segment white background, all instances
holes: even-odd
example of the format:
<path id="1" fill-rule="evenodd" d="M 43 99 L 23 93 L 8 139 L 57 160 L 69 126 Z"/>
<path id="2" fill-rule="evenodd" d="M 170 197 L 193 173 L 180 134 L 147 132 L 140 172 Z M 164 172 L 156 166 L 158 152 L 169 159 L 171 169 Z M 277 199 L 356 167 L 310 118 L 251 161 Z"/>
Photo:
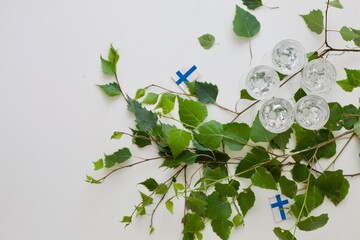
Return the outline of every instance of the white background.
<path id="1" fill-rule="evenodd" d="M 149 163 L 114 174 L 103 185 L 91 185 L 84 182 L 85 175 L 102 176 L 105 172 L 93 172 L 91 162 L 128 145 L 135 156 L 150 157 L 155 155 L 154 151 L 140 150 L 131 145 L 131 139 L 124 137 L 119 141 L 109 140 L 114 130 L 125 131 L 134 126 L 132 115 L 127 113 L 124 98 L 108 99 L 96 86 L 114 80 L 101 75 L 99 55 L 106 55 L 111 42 L 119 51 L 121 58 L 118 64 L 119 80 L 125 92 L 132 96 L 138 88 L 155 83 L 178 91 L 170 77 L 180 66 L 190 60 L 198 66 L 202 74 L 200 81 L 208 81 L 218 85 L 220 90 L 218 103 L 233 109 L 238 97 L 240 79 L 250 68 L 249 42 L 233 34 L 232 25 L 236 5 L 242 1 L 190 0 L 175 1 L 167 0 L 144 1 L 106 0 L 51 1 L 47 0 L 0 0 L 0 185 L 0 239 L 4 240 L 125 239 L 181 239 L 181 219 L 183 208 L 183 202 L 175 202 L 175 216 L 171 216 L 162 206 L 155 218 L 155 231 L 152 236 L 148 236 L 149 217 L 138 219 L 126 231 L 119 222 L 123 215 L 128 215 L 139 200 L 138 190 L 145 190 L 136 184 L 151 176 L 160 181 L 170 174 L 158 169 L 158 163 Z M 310 52 L 321 46 L 324 37 L 310 32 L 299 15 L 308 13 L 312 9 L 325 9 L 325 0 L 264 0 L 265 5 L 281 7 L 274 10 L 262 8 L 253 12 L 262 24 L 261 31 L 252 40 L 253 55 L 252 66 L 261 64 L 267 54 L 278 41 L 289 38 L 296 39 Z M 360 178 L 350 179 L 351 187 L 347 198 L 337 208 L 328 202 L 314 211 L 315 216 L 328 211 L 330 219 L 326 227 L 310 233 L 297 232 L 298 239 L 305 240 L 322 239 L 333 240 L 338 239 L 359 240 L 360 207 Z M 268 201 L 276 192 L 257 190 L 257 201 L 245 220 L 246 226 L 233 232 L 230 239 L 276 239 L 271 230 L 276 226 L 291 227 L 294 222 L 290 221 L 279 224 L 274 224 Z M 330 9 L 329 29 L 338 30 L 344 25 L 360 29 L 359 1 L 341 0 L 346 9 Z M 346 173 L 360 172 L 359 141 L 354 139 L 335 166 L 343 168 Z M 328 58 L 336 65 L 339 80 L 345 78 L 344 67 L 360 69 L 360 54 L 345 54 Z M 358 105 L 359 89 L 348 95 L 336 85 L 332 91 L 325 95 L 326 100 Z M 216 38 L 216 44 L 211 50 L 203 50 L 196 38 L 205 33 L 212 33 Z M 330 43 L 338 47 L 346 46 L 335 31 L 330 36 Z M 230 121 L 233 115 L 226 113 L 222 115 L 212 114 L 215 119 L 224 122 Z M 208 226 L 204 233 L 206 240 L 218 239 Z M 291 84 L 282 90 L 285 94 L 293 94 Z M 244 120 L 252 118 L 255 113 L 251 110 Z"/>

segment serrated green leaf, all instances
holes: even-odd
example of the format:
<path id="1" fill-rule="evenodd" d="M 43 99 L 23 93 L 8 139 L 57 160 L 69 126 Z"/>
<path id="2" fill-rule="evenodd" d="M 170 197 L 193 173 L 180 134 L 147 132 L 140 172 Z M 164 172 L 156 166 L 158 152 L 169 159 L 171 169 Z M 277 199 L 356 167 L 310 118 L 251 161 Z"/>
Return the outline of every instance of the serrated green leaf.
<path id="1" fill-rule="evenodd" d="M 218 88 L 216 85 L 209 83 L 205 82 L 201 82 L 195 81 L 195 95 L 198 99 L 201 102 L 205 104 L 211 103 L 215 103 L 218 95 Z"/>
<path id="2" fill-rule="evenodd" d="M 155 127 L 158 120 L 158 118 L 156 114 L 144 108 L 139 108 L 135 113 L 136 121 L 135 119 L 137 129 L 140 131 L 144 131 L 144 132 L 148 131 L 152 131 L 154 127 Z"/>
<path id="3" fill-rule="evenodd" d="M 168 143 L 172 153 L 175 158 L 183 151 L 187 148 L 189 144 L 192 138 L 192 137 L 191 133 L 187 132 L 187 131 L 175 128 L 171 130 L 170 131 L 168 135 Z"/>
<path id="4" fill-rule="evenodd" d="M 310 172 L 306 165 L 297 163 L 298 164 L 295 164 L 291 171 L 293 179 L 297 182 L 306 182 L 309 177 Z"/>
<path id="5" fill-rule="evenodd" d="M 319 56 L 318 52 L 317 51 L 313 52 L 307 53 L 307 57 L 308 61 L 309 62 L 318 58 Z"/>
<path id="6" fill-rule="evenodd" d="M 316 200 L 311 196 L 310 195 L 300 194 L 301 195 L 297 195 L 294 199 L 295 201 L 294 203 L 291 207 L 291 211 L 293 215 L 299 219 L 300 219 L 309 215 L 311 211 L 315 208 L 316 204 Z"/>
<path id="7" fill-rule="evenodd" d="M 345 68 L 346 76 L 347 74 L 347 79 L 351 85 L 353 85 L 355 87 L 359 87 L 360 85 L 360 70 L 349 69 Z"/>
<path id="8" fill-rule="evenodd" d="M 354 128 L 354 131 L 359 138 L 360 138 L 360 120 L 355 124 L 353 130 Z"/>
<path id="9" fill-rule="evenodd" d="M 246 217 L 247 212 L 252 208 L 255 202 L 255 195 L 251 189 L 252 188 L 246 188 L 248 189 L 244 189 L 239 195 L 237 199 L 237 201 L 240 207 L 244 217 L 245 215 Z"/>
<path id="10" fill-rule="evenodd" d="M 200 240 L 204 239 L 203 238 L 203 236 L 200 232 L 196 232 L 195 234 L 197 239 Z"/>
<path id="11" fill-rule="evenodd" d="M 142 102 L 144 104 L 151 105 L 156 104 L 156 103 L 158 99 L 159 95 L 155 93 L 148 93 L 145 98 Z"/>
<path id="12" fill-rule="evenodd" d="M 330 111 L 330 114 L 329 119 L 325 125 L 325 129 L 326 128 L 332 131 L 337 131 L 341 129 L 343 125 L 343 112 L 342 108 L 340 104 L 336 102 L 330 102 L 332 103 L 328 103 Z"/>
<path id="13" fill-rule="evenodd" d="M 116 131 L 112 133 L 114 134 L 111 136 L 111 139 L 115 139 L 118 140 L 122 137 L 123 133 L 121 132 Z"/>
<path id="14" fill-rule="evenodd" d="M 273 177 L 266 169 L 262 167 L 258 167 L 255 171 L 251 177 L 251 180 L 254 185 L 258 187 L 266 189 L 270 189 L 277 190 L 277 187 L 275 181 Z"/>
<path id="15" fill-rule="evenodd" d="M 149 205 L 153 204 L 153 198 L 141 192 L 140 191 L 140 195 L 142 200 L 142 206 L 145 207 Z"/>
<path id="16" fill-rule="evenodd" d="M 222 164 L 217 167 L 211 166 L 212 167 L 204 165 L 203 168 L 203 174 L 204 178 L 203 183 L 208 184 L 212 183 L 218 180 L 226 178 L 228 176 L 228 172 L 224 164 Z"/>
<path id="17" fill-rule="evenodd" d="M 111 43 L 108 55 L 108 61 L 115 64 L 117 63 L 120 57 L 117 50 L 114 48 L 112 44 Z"/>
<path id="18" fill-rule="evenodd" d="M 325 195 L 328 199 L 332 201 L 336 206 L 345 198 L 348 192 L 349 187 L 349 183 L 348 181 L 344 176 L 342 170 L 338 170 L 333 172 L 331 171 L 326 171 L 319 176 L 316 181 L 316 184 L 319 188 Z"/>
<path id="19" fill-rule="evenodd" d="M 183 223 L 185 222 L 184 231 L 184 232 L 195 233 L 203 230 L 205 227 L 204 221 L 202 217 L 197 214 L 189 213 L 188 213 L 184 216 Z"/>
<path id="20" fill-rule="evenodd" d="M 355 39 L 356 38 L 360 37 L 359 35 L 355 33 L 349 28 L 345 26 L 344 26 L 340 29 L 340 33 L 342 37 L 345 41 L 351 41 Z"/>
<path id="21" fill-rule="evenodd" d="M 279 183 L 281 190 L 282 194 L 290 198 L 294 198 L 296 196 L 298 188 L 296 183 L 295 182 L 288 179 L 284 176 L 282 176 L 279 181 Z"/>
<path id="22" fill-rule="evenodd" d="M 146 210 L 145 207 L 141 206 L 138 206 L 137 208 L 136 206 L 137 216 L 142 216 L 146 214 Z"/>
<path id="23" fill-rule="evenodd" d="M 93 163 L 95 172 L 96 171 L 102 169 L 104 167 L 104 163 L 103 159 L 99 159 L 98 161 L 94 162 Z"/>
<path id="24" fill-rule="evenodd" d="M 97 180 L 90 176 L 86 175 L 86 177 L 85 181 L 92 184 L 100 184 L 103 183 L 99 180 Z"/>
<path id="25" fill-rule="evenodd" d="M 214 45 L 215 41 L 215 37 L 211 34 L 205 34 L 203 35 L 199 37 L 198 36 L 198 40 L 201 46 L 205 49 L 209 49 Z"/>
<path id="26" fill-rule="evenodd" d="M 356 38 L 353 40 L 353 41 L 356 46 L 360 47 L 360 37 Z"/>
<path id="27" fill-rule="evenodd" d="M 272 147 L 276 149 L 281 149 L 284 153 L 286 148 L 286 147 L 289 142 L 291 136 L 292 130 L 291 128 L 286 131 L 278 134 L 276 137 L 271 140 Z"/>
<path id="28" fill-rule="evenodd" d="M 212 120 L 203 124 L 198 128 L 199 134 L 195 134 L 195 139 L 199 141 L 203 146 L 207 147 L 212 150 L 215 150 L 220 147 L 223 137 L 223 128 L 222 124 L 221 124 L 216 121 Z"/>
<path id="29" fill-rule="evenodd" d="M 346 130 L 350 130 L 353 129 L 355 123 L 359 120 L 360 112 L 354 105 L 351 104 L 349 105 L 344 106 L 342 111 L 343 113 L 343 125 Z"/>
<path id="30" fill-rule="evenodd" d="M 307 195 L 311 197 L 315 200 L 315 203 L 314 208 L 315 208 L 321 205 L 324 201 L 324 195 L 318 187 L 314 185 L 315 186 L 311 186 L 308 188 Z"/>
<path id="31" fill-rule="evenodd" d="M 240 184 L 239 182 L 235 180 L 231 180 L 230 182 L 226 184 L 218 183 L 215 184 L 215 190 L 219 193 L 224 196 L 230 197 L 234 197 L 238 194 L 237 193 L 238 188 L 239 190 Z"/>
<path id="32" fill-rule="evenodd" d="M 345 80 L 341 80 L 336 82 L 341 88 L 347 92 L 352 92 L 355 87 L 356 86 L 353 86 L 346 78 Z"/>
<path id="33" fill-rule="evenodd" d="M 131 216 L 124 216 L 121 222 L 124 223 L 131 223 L 132 221 L 132 220 Z"/>
<path id="34" fill-rule="evenodd" d="M 329 4 L 331 6 L 336 8 L 343 9 L 343 5 L 341 4 L 339 0 L 332 0 L 334 1 L 330 1 Z"/>
<path id="35" fill-rule="evenodd" d="M 240 92 L 240 99 L 244 99 L 252 101 L 256 100 L 256 99 L 250 96 L 246 89 L 242 89 Z"/>
<path id="36" fill-rule="evenodd" d="M 179 192 L 185 190 L 185 188 L 183 184 L 179 183 L 174 183 L 172 184 L 176 195 L 178 195 Z"/>
<path id="37" fill-rule="evenodd" d="M 268 142 L 270 141 L 278 135 L 279 134 L 270 132 L 264 128 L 259 119 L 259 114 L 257 114 L 250 131 L 250 139 L 256 143 L 257 142 Z"/>
<path id="38" fill-rule="evenodd" d="M 253 10 L 259 7 L 263 6 L 262 1 L 263 0 L 242 0 L 243 3 L 248 9 Z"/>
<path id="39" fill-rule="evenodd" d="M 163 113 L 166 114 L 170 113 L 174 108 L 176 96 L 174 94 L 168 93 L 163 93 L 161 97 L 156 108 L 162 108 Z"/>
<path id="40" fill-rule="evenodd" d="M 279 239 L 280 240 L 297 240 L 289 230 L 285 230 L 280 228 L 281 227 L 275 227 L 273 231 L 275 234 Z"/>
<path id="41" fill-rule="evenodd" d="M 231 208 L 230 204 L 227 199 L 227 198 L 221 195 L 217 192 L 213 192 L 212 194 L 208 196 L 208 200 L 207 215 L 210 219 L 226 219 L 230 217 L 232 211 Z"/>
<path id="42" fill-rule="evenodd" d="M 140 183 L 138 183 L 144 186 L 150 191 L 152 192 L 153 191 L 157 189 L 159 185 L 156 180 L 152 178 L 148 178 L 148 179 Z"/>
<path id="43" fill-rule="evenodd" d="M 236 8 L 236 13 L 235 17 L 233 21 L 233 30 L 236 35 L 242 37 L 250 38 L 257 34 L 260 30 L 261 25 L 255 16 L 241 8 L 237 5 Z"/>
<path id="44" fill-rule="evenodd" d="M 142 148 L 146 146 L 151 145 L 151 140 L 150 136 L 147 132 L 143 131 L 139 131 L 131 129 L 133 133 L 133 135 L 132 142 L 140 148 Z"/>
<path id="45" fill-rule="evenodd" d="M 223 141 L 225 145 L 229 147 L 230 150 L 235 151 L 241 151 L 243 148 L 247 143 L 249 139 L 250 133 L 250 128 L 247 124 L 243 123 L 239 123 L 233 122 L 234 123 L 230 123 L 223 125 Z"/>
<path id="46" fill-rule="evenodd" d="M 170 167 L 176 167 L 182 164 L 190 165 L 195 163 L 196 159 L 197 159 L 198 155 L 188 150 L 184 150 L 184 151 L 180 153 L 177 157 L 172 160 L 169 166 Z"/>
<path id="47" fill-rule="evenodd" d="M 307 25 L 310 30 L 318 34 L 319 34 L 323 31 L 324 27 L 324 19 L 323 14 L 321 10 L 317 9 L 318 10 L 312 10 L 309 14 L 305 15 L 299 15 L 303 18 Z"/>
<path id="48" fill-rule="evenodd" d="M 216 219 L 211 222 L 212 230 L 223 240 L 228 240 L 230 235 L 231 230 L 233 227 L 233 223 L 230 221 L 226 219 Z"/>
<path id="49" fill-rule="evenodd" d="M 97 85 L 107 96 L 112 97 L 121 95 L 121 94 L 118 84 L 116 82 L 112 82 L 112 83 L 101 85 Z"/>
<path id="50" fill-rule="evenodd" d="M 281 176 L 282 170 L 282 166 L 281 162 L 275 159 L 272 159 L 271 161 L 263 165 L 262 166 L 268 170 L 273 177 L 276 183 L 277 182 L 278 182 Z"/>
<path id="51" fill-rule="evenodd" d="M 179 116 L 181 121 L 186 128 L 191 128 L 189 129 L 195 128 L 204 121 L 208 114 L 208 112 L 206 106 L 199 102 L 193 101 L 194 100 L 189 100 L 178 98 L 179 106 Z"/>
<path id="52" fill-rule="evenodd" d="M 300 230 L 305 231 L 312 231 L 316 229 L 320 228 L 327 224 L 328 220 L 329 220 L 328 215 L 329 214 L 322 214 L 322 215 L 315 217 L 316 216 L 312 216 L 306 219 L 299 222 L 297 226 Z"/>
<path id="53" fill-rule="evenodd" d="M 137 90 L 135 96 L 134 100 L 135 99 L 136 100 L 143 97 L 145 94 L 145 89 L 141 88 Z"/>
<path id="54" fill-rule="evenodd" d="M 236 173 L 238 177 L 249 178 L 252 176 L 255 171 L 255 167 L 269 160 L 270 158 L 265 149 L 258 147 L 260 148 L 252 148 L 250 152 L 241 160 L 236 169 Z"/>
<path id="55" fill-rule="evenodd" d="M 115 165 L 115 164 L 119 164 L 124 162 L 131 158 L 132 155 L 129 149 L 127 148 L 122 148 L 110 155 L 105 155 L 104 162 L 104 164 L 105 168 L 109 168 Z"/>
<path id="56" fill-rule="evenodd" d="M 243 220 L 243 216 L 242 216 L 239 214 L 238 214 L 234 216 L 233 221 L 234 227 L 236 228 L 242 225 L 243 225 L 244 221 Z"/>
<path id="57" fill-rule="evenodd" d="M 189 209 L 193 212 L 205 218 L 206 214 L 208 203 L 207 197 L 205 193 L 197 191 L 193 191 L 193 193 L 192 191 L 187 199 L 187 206 L 186 204 L 187 209 Z"/>
<path id="58" fill-rule="evenodd" d="M 156 192 L 155 190 L 156 194 L 161 195 L 163 195 L 167 193 L 168 192 L 168 188 L 166 184 L 159 184 L 159 185 L 156 190 Z"/>
<path id="59" fill-rule="evenodd" d="M 100 56 L 101 61 L 101 65 L 102 71 L 105 75 L 115 75 L 116 71 L 116 65 L 113 65 L 115 64 L 111 62 L 107 60 L 106 60 Z"/>
<path id="60" fill-rule="evenodd" d="M 142 108 L 141 104 L 137 101 L 128 97 L 128 103 L 127 110 L 130 112 L 135 113 L 141 109 L 142 109 Z"/>

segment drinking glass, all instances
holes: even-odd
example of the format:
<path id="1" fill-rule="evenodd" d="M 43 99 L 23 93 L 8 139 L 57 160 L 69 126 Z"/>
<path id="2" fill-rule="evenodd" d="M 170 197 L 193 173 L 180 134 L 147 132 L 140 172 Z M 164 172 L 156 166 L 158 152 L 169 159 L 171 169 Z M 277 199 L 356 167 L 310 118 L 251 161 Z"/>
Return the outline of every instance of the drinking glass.
<path id="1" fill-rule="evenodd" d="M 275 94 L 279 87 L 280 83 L 280 79 L 278 75 L 275 70 L 269 67 L 264 65 L 260 65 L 252 69 L 247 75 L 245 81 L 246 89 L 250 96 L 256 99 L 262 100 L 272 98 Z"/>
<path id="2" fill-rule="evenodd" d="M 259 117 L 260 121 L 264 128 L 271 132 L 275 133 L 279 133 L 283 132 L 287 130 L 291 127 L 294 122 L 294 111 L 292 106 L 287 100 L 279 98 L 274 98 L 264 103 L 260 109 L 259 113 Z"/>
<path id="3" fill-rule="evenodd" d="M 305 67 L 302 72 L 302 77 L 301 81 L 302 87 L 307 93 L 311 93 L 315 94 L 324 92 L 330 89 L 330 88 L 336 81 L 336 70 L 334 66 L 327 60 L 321 58 L 310 61 Z"/>
<path id="4" fill-rule="evenodd" d="M 309 95 L 300 99 L 297 103 L 295 112 L 295 116 L 297 123 L 301 126 L 306 129 L 313 130 L 317 130 L 321 128 L 326 124 L 328 120 L 330 115 L 330 111 L 329 107 L 327 103 L 324 99 L 319 96 L 315 95 Z"/>
<path id="5" fill-rule="evenodd" d="M 307 61 L 306 51 L 302 45 L 298 42 L 294 40 L 288 39 L 280 42 L 275 46 L 272 52 L 272 62 L 275 69 L 276 70 L 281 73 L 287 75 L 293 74 L 299 71 L 303 68 Z"/>

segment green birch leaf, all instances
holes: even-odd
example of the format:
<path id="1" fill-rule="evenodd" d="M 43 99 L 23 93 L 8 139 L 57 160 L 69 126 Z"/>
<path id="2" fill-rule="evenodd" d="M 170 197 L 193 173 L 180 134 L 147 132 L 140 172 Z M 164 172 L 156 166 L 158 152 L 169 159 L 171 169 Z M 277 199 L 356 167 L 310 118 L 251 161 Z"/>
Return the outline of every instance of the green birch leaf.
<path id="1" fill-rule="evenodd" d="M 140 191 L 140 195 L 142 200 L 142 206 L 145 207 L 150 205 L 153 204 L 153 198 L 141 192 Z"/>
<path id="2" fill-rule="evenodd" d="M 156 103 L 158 99 L 158 94 L 154 93 L 148 93 L 145 98 L 142 102 L 144 104 L 152 105 Z"/>
<path id="3" fill-rule="evenodd" d="M 355 87 L 359 87 L 360 85 L 360 70 L 349 69 L 345 68 L 346 76 L 347 74 L 347 79 L 351 85 L 353 85 Z"/>
<path id="4" fill-rule="evenodd" d="M 156 190 L 156 194 L 161 195 L 163 195 L 167 193 L 168 191 L 168 186 L 167 188 L 166 184 L 159 184 L 159 185 Z"/>
<path id="5" fill-rule="evenodd" d="M 104 163 L 103 159 L 99 159 L 98 161 L 94 162 L 93 163 L 95 172 L 96 171 L 102 169 L 104 167 Z"/>
<path id="6" fill-rule="evenodd" d="M 184 190 L 185 190 L 185 188 L 183 184 L 179 183 L 173 183 L 173 186 L 175 194 L 178 195 L 178 193 Z"/>
<path id="7" fill-rule="evenodd" d="M 342 107 L 339 103 L 335 102 L 330 102 L 332 103 L 328 103 L 330 111 L 330 114 L 328 122 L 325 124 L 325 128 L 326 128 L 332 131 L 337 131 L 341 129 L 343 125 L 343 121 L 342 123 L 343 117 L 343 111 Z"/>
<path id="8" fill-rule="evenodd" d="M 115 164 L 119 164 L 124 162 L 131 158 L 132 155 L 129 149 L 127 148 L 122 148 L 110 155 L 105 155 L 104 162 L 104 164 L 105 168 L 109 168 L 115 165 Z"/>
<path id="9" fill-rule="evenodd" d="M 106 75 L 115 75 L 116 71 L 116 65 L 115 65 L 109 61 L 105 59 L 100 56 L 102 72 Z"/>
<path id="10" fill-rule="evenodd" d="M 317 51 L 313 52 L 307 53 L 307 57 L 308 61 L 309 62 L 318 58 L 319 56 L 318 52 Z"/>
<path id="11" fill-rule="evenodd" d="M 112 97 L 121 95 L 121 94 L 118 84 L 116 82 L 112 82 L 112 83 L 101 85 L 97 85 L 107 96 Z"/>
<path id="12" fill-rule="evenodd" d="M 344 176 L 342 170 L 338 170 L 336 171 L 326 171 L 319 176 L 316 181 L 316 184 L 319 188 L 325 195 L 328 199 L 332 201 L 336 206 L 345 198 L 348 192 L 349 187 L 349 183 L 348 181 Z"/>
<path id="13" fill-rule="evenodd" d="M 85 181 L 92 184 L 100 184 L 103 183 L 99 180 L 97 180 L 90 176 L 86 175 L 86 177 Z"/>
<path id="14" fill-rule="evenodd" d="M 292 130 L 291 128 L 286 131 L 278 134 L 276 137 L 271 140 L 271 146 L 275 149 L 279 149 L 283 151 L 284 152 L 286 148 L 286 146 L 289 142 L 291 136 Z"/>
<path id="15" fill-rule="evenodd" d="M 207 216 L 211 219 L 226 219 L 230 217 L 232 211 L 231 208 L 230 204 L 227 199 L 227 198 L 221 195 L 217 192 L 213 192 L 212 194 L 208 196 L 208 201 Z"/>
<path id="16" fill-rule="evenodd" d="M 158 188 L 159 184 L 152 178 L 149 178 L 143 182 L 139 183 L 140 184 L 146 187 L 150 192 L 154 191 Z"/>
<path id="17" fill-rule="evenodd" d="M 223 240 L 228 240 L 231 232 L 231 230 L 233 227 L 233 223 L 230 221 L 226 219 L 216 219 L 211 222 L 212 230 Z"/>
<path id="18" fill-rule="evenodd" d="M 243 220 L 243 216 L 239 215 L 241 214 L 236 214 L 238 215 L 235 215 L 233 219 L 233 223 L 235 228 L 240 227 L 242 224 L 243 226 L 244 221 Z"/>
<path id="19" fill-rule="evenodd" d="M 353 130 L 354 128 L 354 131 L 359 138 L 360 138 L 360 120 L 355 124 Z"/>
<path id="20" fill-rule="evenodd" d="M 255 202 L 255 195 L 251 189 L 252 188 L 246 188 L 248 189 L 244 189 L 239 195 L 237 199 L 237 201 L 240 207 L 244 217 L 245 215 L 246 217 L 247 212 L 252 208 Z"/>
<path id="21" fill-rule="evenodd" d="M 128 103 L 127 110 L 130 112 L 135 113 L 141 109 L 142 109 L 142 108 L 141 104 L 137 101 L 128 97 Z"/>
<path id="22" fill-rule="evenodd" d="M 284 176 L 282 176 L 279 181 L 280 186 L 282 194 L 292 199 L 296 196 L 298 189 L 297 184 L 295 182 L 288 179 Z"/>
<path id="23" fill-rule="evenodd" d="M 242 0 L 243 3 L 248 9 L 253 10 L 259 7 L 263 6 L 262 1 L 263 0 Z"/>
<path id="24" fill-rule="evenodd" d="M 259 119 L 259 114 L 257 114 L 250 131 L 250 139 L 256 143 L 257 142 L 268 142 L 270 141 L 278 135 L 279 134 L 270 132 L 264 128 Z"/>
<path id="25" fill-rule="evenodd" d="M 141 88 L 137 90 L 135 96 L 134 100 L 135 99 L 136 100 L 143 97 L 145 94 L 145 89 Z"/>
<path id="26" fill-rule="evenodd" d="M 202 192 L 198 191 L 193 191 L 193 193 L 192 191 L 187 199 L 187 206 L 186 204 L 187 209 L 189 209 L 193 212 L 205 218 L 208 204 L 208 200 L 206 194 Z"/>
<path id="27" fill-rule="evenodd" d="M 306 165 L 297 163 L 293 168 L 291 171 L 293 179 L 297 182 L 306 182 L 309 177 L 310 172 Z"/>
<path id="28" fill-rule="evenodd" d="M 356 86 L 354 86 L 346 79 L 344 80 L 340 80 L 336 82 L 341 88 L 347 92 L 352 92 L 355 87 Z"/>
<path id="29" fill-rule="evenodd" d="M 300 230 L 305 231 L 312 231 L 322 227 L 327 224 L 328 220 L 329 220 L 328 215 L 329 214 L 322 214 L 322 215 L 315 217 L 316 216 L 312 216 L 306 219 L 299 222 L 297 226 Z"/>
<path id="30" fill-rule="evenodd" d="M 211 34 L 205 34 L 203 35 L 199 37 L 198 36 L 198 40 L 201 46 L 205 49 L 209 49 L 214 45 L 215 41 L 215 37 Z"/>
<path id="31" fill-rule="evenodd" d="M 179 106 L 179 116 L 181 121 L 186 128 L 191 128 L 189 129 L 195 128 L 204 121 L 208 114 L 208 112 L 206 106 L 199 102 L 193 101 L 194 100 L 189 100 L 178 98 Z"/>
<path id="32" fill-rule="evenodd" d="M 123 133 L 121 132 L 115 131 L 111 137 L 111 139 L 115 139 L 118 140 L 122 137 Z"/>
<path id="33" fill-rule="evenodd" d="M 203 146 L 207 147 L 212 150 L 215 150 L 220 147 L 223 137 L 223 128 L 222 124 L 221 124 L 216 121 L 212 120 L 203 124 L 198 128 L 199 132 L 200 133 L 195 135 L 195 139 L 199 141 Z"/>
<path id="34" fill-rule="evenodd" d="M 195 95 L 198 99 L 201 102 L 205 104 L 211 103 L 215 103 L 218 95 L 218 88 L 216 85 L 209 83 L 205 82 L 201 82 L 195 81 Z"/>
<path id="35" fill-rule="evenodd" d="M 340 33 L 342 37 L 345 41 L 351 41 L 355 39 L 356 38 L 360 37 L 359 35 L 355 33 L 349 28 L 345 26 L 344 26 L 340 29 Z"/>
<path id="36" fill-rule="evenodd" d="M 184 218 L 183 220 L 183 224 L 185 221 L 184 232 L 195 233 L 203 230 L 205 227 L 204 221 L 202 217 L 196 214 L 188 213 L 187 213 Z"/>
<path id="37" fill-rule="evenodd" d="M 146 146 L 151 145 L 151 140 L 150 136 L 147 132 L 143 131 L 139 131 L 131 129 L 133 133 L 133 135 L 132 142 L 140 148 L 142 148 Z"/>
<path id="38" fill-rule="evenodd" d="M 321 205 L 324 201 L 324 195 L 318 187 L 314 185 L 315 186 L 310 186 L 307 193 L 309 197 L 312 197 L 315 201 L 315 203 L 314 208 L 315 208 Z"/>
<path id="39" fill-rule="evenodd" d="M 198 156 L 198 155 L 188 150 L 185 150 L 179 154 L 176 158 L 172 160 L 169 166 L 170 167 L 175 166 L 173 167 L 178 166 L 184 163 L 184 164 L 189 165 L 194 164 Z"/>
<path id="40" fill-rule="evenodd" d="M 158 118 L 156 114 L 144 108 L 139 108 L 135 113 L 136 121 L 135 119 L 137 129 L 140 131 L 144 131 L 144 132 L 148 131 L 152 131 L 156 125 Z"/>
<path id="41" fill-rule="evenodd" d="M 289 230 L 285 230 L 280 228 L 281 227 L 275 227 L 273 231 L 275 234 L 279 239 L 280 240 L 297 240 Z"/>
<path id="42" fill-rule="evenodd" d="M 352 130 L 355 124 L 359 119 L 360 111 L 354 105 L 350 104 L 343 107 L 343 125 L 346 130 Z"/>
<path id="43" fill-rule="evenodd" d="M 249 178 L 253 175 L 255 171 L 255 167 L 269 160 L 270 158 L 265 149 L 258 147 L 260 148 L 252 148 L 250 152 L 241 160 L 236 169 L 236 173 L 238 177 Z"/>
<path id="44" fill-rule="evenodd" d="M 195 233 L 197 240 L 203 240 L 203 236 L 200 232 L 197 232 Z"/>
<path id="45" fill-rule="evenodd" d="M 360 47 L 360 37 L 356 38 L 353 40 L 353 41 L 356 46 Z"/>
<path id="46" fill-rule="evenodd" d="M 243 123 L 239 123 L 234 122 L 223 125 L 223 141 L 225 145 L 229 147 L 230 150 L 235 151 L 241 151 L 243 148 L 247 143 L 249 139 L 250 133 L 250 128 L 247 124 Z"/>
<path id="47" fill-rule="evenodd" d="M 236 13 L 235 17 L 233 21 L 233 30 L 236 35 L 242 37 L 250 38 L 257 34 L 260 30 L 260 24 L 258 20 L 257 20 L 255 16 L 241 8 L 237 5 L 236 8 Z"/>
<path id="48" fill-rule="evenodd" d="M 173 94 L 169 93 L 165 93 L 161 96 L 160 100 L 157 105 L 156 108 L 162 108 L 163 113 L 166 114 L 170 113 L 174 108 L 176 96 Z"/>
<path id="49" fill-rule="evenodd" d="M 293 215 L 299 219 L 300 219 L 309 215 L 311 211 L 315 208 L 316 205 L 316 201 L 313 196 L 307 195 L 305 198 L 305 194 L 301 194 L 299 195 L 298 195 L 294 198 L 295 202 L 294 203 L 291 207 L 291 211 Z"/>
<path id="50" fill-rule="evenodd" d="M 343 5 L 341 4 L 339 0 L 332 0 L 334 1 L 330 1 L 329 4 L 331 6 L 336 8 L 343 9 Z"/>
<path id="51" fill-rule="evenodd" d="M 116 49 L 114 48 L 112 44 L 111 43 L 110 48 L 108 54 L 108 61 L 116 65 L 119 59 L 120 58 L 118 53 Z"/>
<path id="52" fill-rule="evenodd" d="M 240 93 L 240 99 L 244 99 L 252 101 L 256 100 L 256 99 L 250 96 L 246 89 L 242 89 Z"/>
<path id="53" fill-rule="evenodd" d="M 131 223 L 132 221 L 132 220 L 131 216 L 124 216 L 121 222 L 124 223 Z"/>
<path id="54" fill-rule="evenodd" d="M 299 15 L 303 18 L 307 25 L 310 30 L 318 34 L 319 34 L 323 31 L 324 27 L 324 19 L 323 14 L 321 10 L 317 9 L 318 10 L 312 10 L 309 14 L 305 15 Z"/>
<path id="55" fill-rule="evenodd" d="M 298 101 L 303 97 L 307 96 L 306 92 L 301 88 L 299 88 L 299 90 L 295 93 L 294 98 L 296 102 Z"/>
<path id="56" fill-rule="evenodd" d="M 231 197 L 235 197 L 240 186 L 240 184 L 239 182 L 235 180 L 231 180 L 228 184 L 216 183 L 215 186 L 215 190 L 219 193 L 224 196 Z"/>
<path id="57" fill-rule="evenodd" d="M 188 147 L 189 144 L 192 138 L 192 137 L 191 133 L 187 132 L 187 131 L 175 128 L 171 130 L 170 131 L 168 137 L 168 143 L 172 153 L 175 158 L 184 150 Z"/>
<path id="58" fill-rule="evenodd" d="M 253 175 L 251 176 L 251 180 L 254 185 L 258 187 L 266 189 L 270 189 L 277 190 L 276 182 L 275 181 L 273 177 L 266 169 L 262 167 L 258 167 L 255 171 Z"/>

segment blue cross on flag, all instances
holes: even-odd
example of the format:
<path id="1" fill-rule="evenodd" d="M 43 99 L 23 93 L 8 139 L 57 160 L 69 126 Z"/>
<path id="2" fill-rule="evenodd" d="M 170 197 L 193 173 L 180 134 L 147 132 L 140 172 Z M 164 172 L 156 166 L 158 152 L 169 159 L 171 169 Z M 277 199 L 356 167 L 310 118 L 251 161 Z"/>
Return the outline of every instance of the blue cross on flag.
<path id="1" fill-rule="evenodd" d="M 175 73 L 172 77 L 172 78 L 175 82 L 182 90 L 187 91 L 186 85 L 188 81 L 189 82 L 196 80 L 200 75 L 200 74 L 196 65 L 190 64 L 186 64 L 177 71 Z"/>
<path id="2" fill-rule="evenodd" d="M 286 206 L 285 205 L 289 204 L 288 198 L 287 200 L 285 197 L 285 196 L 278 194 L 276 196 L 269 199 L 271 208 L 273 213 L 274 219 L 275 222 L 279 222 L 283 221 L 287 219 L 286 208 L 285 210 Z"/>

